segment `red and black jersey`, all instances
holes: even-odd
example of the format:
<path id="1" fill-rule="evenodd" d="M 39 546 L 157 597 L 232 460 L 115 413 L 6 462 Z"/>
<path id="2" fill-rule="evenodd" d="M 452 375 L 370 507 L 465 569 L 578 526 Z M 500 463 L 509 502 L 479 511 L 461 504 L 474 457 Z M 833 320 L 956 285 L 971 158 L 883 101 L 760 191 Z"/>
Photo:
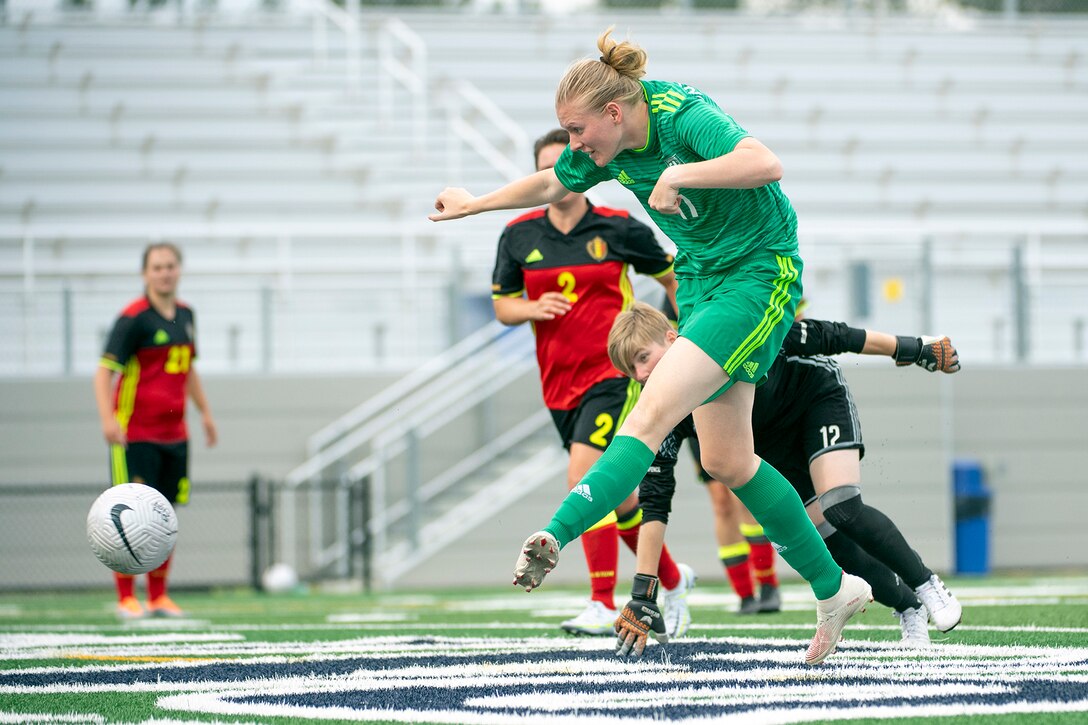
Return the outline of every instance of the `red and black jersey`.
<path id="1" fill-rule="evenodd" d="M 658 278 L 672 270 L 673 258 L 659 246 L 650 227 L 630 217 L 626 211 L 591 206 L 569 234 L 563 234 L 551 224 L 544 209 L 532 211 L 509 223 L 499 240 L 492 286 L 492 298 L 522 296 L 535 300 L 548 291 L 560 292 L 573 304 L 569 313 L 554 320 L 533 323 L 545 405 L 552 410 L 568 410 L 576 408 L 586 390 L 602 380 L 623 376 L 612 366 L 607 353 L 607 337 L 616 315 L 630 306 L 634 299 L 627 268 Z"/>
<path id="2" fill-rule="evenodd" d="M 178 301 L 174 320 L 165 319 L 144 297 L 131 302 L 123 311 L 113 327 L 99 364 L 121 374 L 114 396 L 115 415 L 130 442 L 175 443 L 188 439 L 185 421 L 186 387 L 189 370 L 196 356 L 194 318 L 191 308 Z"/>

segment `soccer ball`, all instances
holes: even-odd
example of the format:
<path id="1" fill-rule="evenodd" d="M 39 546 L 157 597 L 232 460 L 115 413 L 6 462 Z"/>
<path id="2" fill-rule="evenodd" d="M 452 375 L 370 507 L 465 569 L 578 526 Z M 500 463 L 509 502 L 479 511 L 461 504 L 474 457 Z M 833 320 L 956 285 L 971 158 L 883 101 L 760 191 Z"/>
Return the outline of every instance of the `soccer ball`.
<path id="1" fill-rule="evenodd" d="M 262 577 L 262 589 L 268 593 L 284 593 L 293 590 L 298 584 L 298 577 L 293 567 L 285 563 L 275 563 L 264 571 Z"/>
<path id="2" fill-rule="evenodd" d="M 115 572 L 132 575 L 147 573 L 161 566 L 173 551 L 179 525 L 174 510 L 165 497 L 151 486 L 138 483 L 126 483 L 114 486 L 104 492 L 95 500 L 87 516 L 86 529 L 90 547 L 100 561 Z"/>

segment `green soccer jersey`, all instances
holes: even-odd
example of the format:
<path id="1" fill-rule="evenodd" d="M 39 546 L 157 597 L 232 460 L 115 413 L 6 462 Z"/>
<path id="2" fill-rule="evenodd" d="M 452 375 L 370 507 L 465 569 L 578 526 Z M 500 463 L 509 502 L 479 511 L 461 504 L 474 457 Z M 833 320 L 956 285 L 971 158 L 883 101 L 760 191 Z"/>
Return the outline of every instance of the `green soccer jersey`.
<path id="1" fill-rule="evenodd" d="M 559 181 L 571 191 L 583 192 L 603 181 L 615 179 L 633 192 L 658 226 L 677 246 L 675 270 L 678 277 L 708 276 L 722 272 L 753 251 L 762 249 L 786 256 L 797 255 L 797 222 L 794 210 L 776 181 L 755 189 L 680 189 L 680 215 L 660 214 L 649 207 L 648 200 L 661 173 L 668 166 L 703 161 L 727 154 L 748 134 L 710 98 L 691 86 L 663 81 L 641 81 L 650 110 L 648 140 L 642 149 L 621 151 L 606 167 L 597 167 L 587 154 L 572 152 L 569 145 L 554 167 Z"/>

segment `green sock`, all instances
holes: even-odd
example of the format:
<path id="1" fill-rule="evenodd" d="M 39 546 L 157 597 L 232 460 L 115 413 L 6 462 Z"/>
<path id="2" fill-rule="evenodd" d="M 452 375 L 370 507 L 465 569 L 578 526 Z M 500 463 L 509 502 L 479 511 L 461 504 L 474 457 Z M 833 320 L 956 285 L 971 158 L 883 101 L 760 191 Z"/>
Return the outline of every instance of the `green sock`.
<path id="1" fill-rule="evenodd" d="M 786 479 L 768 463 L 762 460 L 759 469 L 751 480 L 733 491 L 764 529 L 764 533 L 773 543 L 786 562 L 808 581 L 817 599 L 826 599 L 834 595 L 840 588 L 842 569 L 834 561 L 816 528 L 811 522 L 799 497 Z"/>
<path id="2" fill-rule="evenodd" d="M 574 540 L 614 509 L 638 486 L 654 459 L 656 453 L 636 438 L 617 434 L 601 456 L 564 500 L 545 529 L 555 537 L 561 547 Z"/>

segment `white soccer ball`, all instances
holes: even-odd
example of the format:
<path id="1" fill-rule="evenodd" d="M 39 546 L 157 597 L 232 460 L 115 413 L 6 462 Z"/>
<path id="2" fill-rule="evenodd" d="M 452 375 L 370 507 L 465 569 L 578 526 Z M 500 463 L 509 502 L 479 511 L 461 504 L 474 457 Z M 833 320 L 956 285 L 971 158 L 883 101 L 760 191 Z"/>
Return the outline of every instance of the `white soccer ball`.
<path id="1" fill-rule="evenodd" d="M 298 577 L 293 567 L 285 563 L 275 563 L 269 567 L 263 572 L 262 579 L 262 589 L 268 593 L 283 593 L 293 590 L 298 584 Z"/>
<path id="2" fill-rule="evenodd" d="M 86 529 L 90 547 L 99 560 L 109 568 L 119 573 L 133 575 L 147 573 L 159 567 L 170 555 L 176 542 L 178 523 L 174 510 L 165 497 L 151 486 L 138 483 L 126 483 L 114 486 L 102 493 L 94 502 L 87 516 Z"/>

